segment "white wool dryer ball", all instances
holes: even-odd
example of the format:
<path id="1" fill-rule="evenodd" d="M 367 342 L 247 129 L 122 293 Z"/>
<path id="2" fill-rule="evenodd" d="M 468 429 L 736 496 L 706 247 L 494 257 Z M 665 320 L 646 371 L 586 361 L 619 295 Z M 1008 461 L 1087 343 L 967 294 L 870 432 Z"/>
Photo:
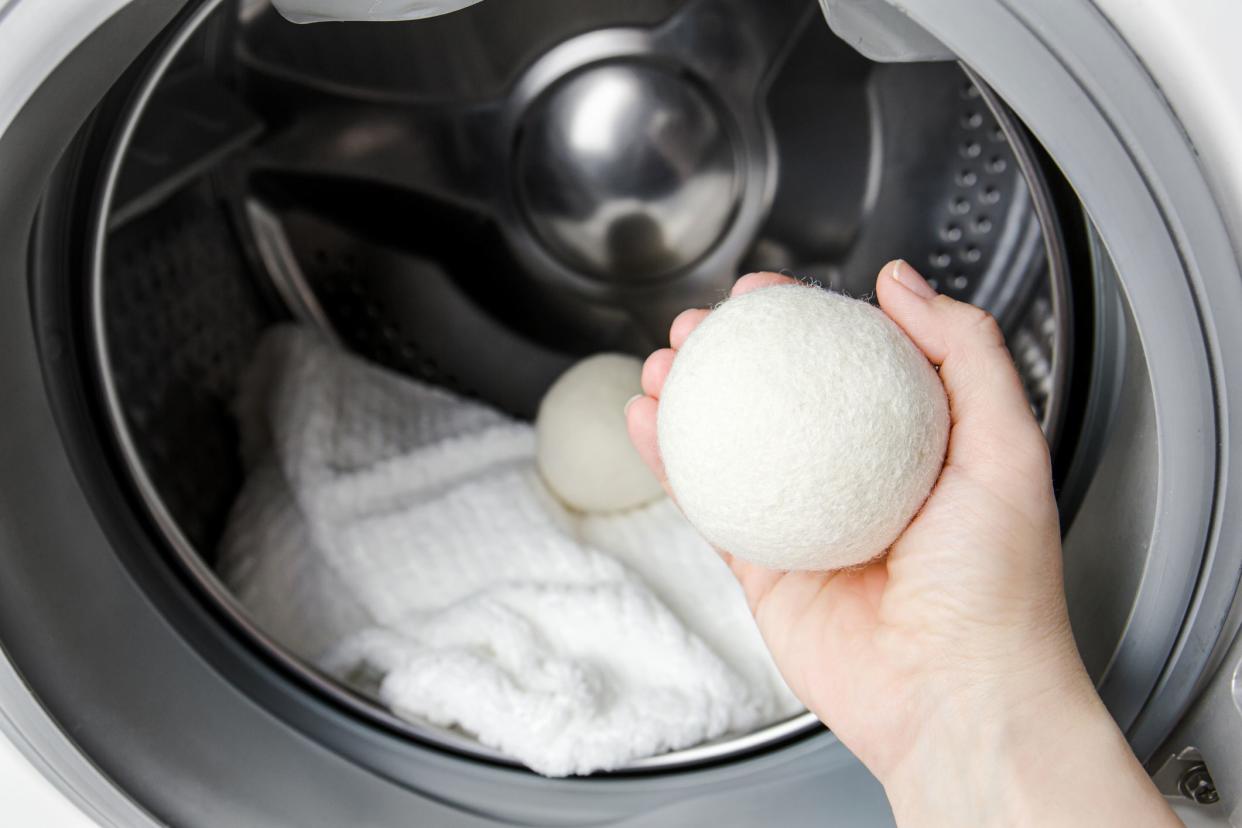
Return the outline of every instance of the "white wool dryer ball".
<path id="1" fill-rule="evenodd" d="M 586 512 L 609 512 L 629 509 L 646 503 L 664 494 L 660 483 L 648 469 L 629 440 L 624 413 L 625 402 L 641 391 L 642 361 L 624 354 L 598 354 L 577 362 L 554 382 L 542 399 L 536 418 L 537 462 L 540 473 L 552 492 L 569 507 Z"/>
<path id="2" fill-rule="evenodd" d="M 949 420 L 946 394 L 936 371 L 900 328 L 880 310 L 865 302 L 803 284 L 763 288 L 726 301 L 695 329 L 677 355 L 661 394 L 658 417 L 659 445 L 671 488 L 688 520 L 713 544 L 755 564 L 778 570 L 832 570 L 864 563 L 885 552 L 917 512 L 940 474 L 947 443 Z"/>

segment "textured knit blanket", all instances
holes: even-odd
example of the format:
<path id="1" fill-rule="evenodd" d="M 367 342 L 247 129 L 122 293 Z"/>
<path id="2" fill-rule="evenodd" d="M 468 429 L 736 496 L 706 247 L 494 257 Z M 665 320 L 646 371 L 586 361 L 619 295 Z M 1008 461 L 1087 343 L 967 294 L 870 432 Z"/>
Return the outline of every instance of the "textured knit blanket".
<path id="1" fill-rule="evenodd" d="M 365 363 L 297 327 L 280 327 L 264 337 L 236 405 L 249 477 L 233 509 L 221 549 L 219 572 L 258 623 L 284 645 L 340 679 L 379 675 L 378 696 L 394 713 L 409 720 L 455 728 L 547 775 L 581 774 L 620 767 L 634 760 L 762 726 L 800 709 L 771 664 L 731 573 L 667 500 L 616 515 L 582 515 L 568 510 L 549 494 L 535 469 L 533 428 L 479 404 Z"/>

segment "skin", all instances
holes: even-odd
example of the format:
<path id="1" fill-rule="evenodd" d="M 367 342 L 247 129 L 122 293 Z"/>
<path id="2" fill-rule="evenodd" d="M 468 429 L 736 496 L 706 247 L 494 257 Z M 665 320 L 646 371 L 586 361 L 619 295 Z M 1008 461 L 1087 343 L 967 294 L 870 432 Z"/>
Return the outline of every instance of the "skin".
<path id="1" fill-rule="evenodd" d="M 1086 672 L 1071 635 L 1063 589 L 1060 538 L 1048 450 L 995 321 L 982 310 L 937 294 L 908 263 L 896 261 L 883 268 L 875 284 L 880 305 L 938 369 L 948 395 L 952 424 L 945 466 L 925 505 L 885 557 L 860 569 L 832 572 L 778 572 L 756 566 L 719 550 L 740 582 L 769 650 L 791 689 L 882 782 L 901 826 L 937 825 L 1180 826 L 1103 706 Z M 684 311 L 670 327 L 670 347 L 653 353 L 643 366 L 643 395 L 631 401 L 625 412 L 631 440 L 668 489 L 659 454 L 656 423 L 660 394 L 678 350 L 709 311 Z M 794 281 L 778 274 L 756 273 L 738 280 L 732 295 Z"/>

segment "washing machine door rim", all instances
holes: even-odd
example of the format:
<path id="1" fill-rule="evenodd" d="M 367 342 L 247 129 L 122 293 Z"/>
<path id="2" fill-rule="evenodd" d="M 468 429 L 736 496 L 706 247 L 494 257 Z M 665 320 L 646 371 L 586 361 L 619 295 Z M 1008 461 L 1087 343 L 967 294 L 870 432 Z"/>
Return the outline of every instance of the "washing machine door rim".
<path id="1" fill-rule="evenodd" d="M 1194 449 L 1182 460 L 1163 449 L 1161 470 L 1178 488 L 1157 498 L 1157 540 L 1171 546 L 1178 537 L 1196 553 L 1192 564 L 1171 554 L 1149 568 L 1149 602 L 1179 622 L 1172 629 L 1135 637 L 1116 652 L 1103 688 L 1123 708 L 1139 755 L 1149 754 L 1189 702 L 1204 670 L 1218 660 L 1234 631 L 1225 621 L 1240 571 L 1237 549 L 1220 542 L 1234 525 L 1226 506 L 1238 496 L 1227 486 L 1239 458 L 1228 450 L 1236 427 L 1224 407 L 1230 389 L 1242 389 L 1239 330 L 1215 321 L 1241 307 L 1237 258 L 1209 187 L 1173 116 L 1138 61 L 1094 8 L 1069 0 L 1018 10 L 1008 3 L 907 0 L 911 15 L 970 62 L 1034 128 L 1075 182 L 1115 260 L 1145 346 L 1168 338 L 1168 356 L 1156 360 L 1157 395 L 1182 388 L 1179 403 L 1157 401 L 1157 424 L 1174 445 L 1177 431 Z M 65 644 L 65 670 L 105 666 L 90 654 L 90 632 L 56 617 L 43 577 L 57 575 L 80 591 L 96 618 L 152 623 L 163 617 L 129 576 L 124 595 L 135 603 L 111 607 L 85 572 L 74 572 L 74 558 L 55 552 L 72 534 L 52 523 L 85 520 L 95 548 L 107 550 L 54 430 L 38 365 L 55 355 L 54 341 L 34 342 L 23 280 L 0 317 L 0 343 L 25 367 L 4 370 L 5 386 L 17 390 L 13 424 L 28 431 L 0 442 L 0 455 L 14 462 L 0 485 L 0 548 L 17 562 L 8 587 L 32 585 L 32 594 L 0 603 L 0 633 L 7 653 L 0 680 L 6 729 L 20 733 L 29 751 L 43 754 L 81 801 L 99 803 L 115 783 L 164 816 L 189 815 L 206 800 L 160 792 L 154 766 L 126 771 L 96 736 L 85 733 L 94 716 L 75 710 L 62 670 L 47 664 L 36 666 L 30 645 L 9 646 L 38 609 L 50 620 L 46 632 Z M 137 0 L 74 46 L 98 71 L 87 83 L 71 77 L 64 63 L 15 107 L 0 136 L 0 191 L 13 194 L 0 208 L 0 245 L 9 272 L 25 273 L 26 234 L 42 179 L 77 124 L 127 62 L 176 10 L 180 3 Z M 310 749 L 310 742 L 262 713 L 188 647 L 168 661 L 205 681 L 201 692 L 234 697 L 232 710 L 278 740 Z M 342 787 L 353 784 L 379 796 L 376 778 L 334 757 L 319 756 L 312 764 Z M 461 767 L 439 762 L 431 782 L 443 780 L 446 801 L 461 804 L 479 790 L 456 779 Z M 1159 319 L 1172 308 L 1189 309 L 1205 333 L 1160 332 Z M 1115 683 L 1145 672 L 1136 668 L 1152 650 L 1165 652 L 1157 677 L 1132 688 Z M 1150 281 L 1159 267 L 1188 274 L 1168 303 Z M 101 818 L 132 825 L 132 801 L 126 798 L 94 806 Z M 117 686 L 96 698 L 88 682 L 85 708 L 113 702 L 123 709 Z M 1149 259 L 1132 245 L 1155 228 L 1162 231 Z M 144 731 L 123 742 L 159 753 L 158 739 Z M 340 803 L 377 817 L 366 797 L 343 796 Z M 1047 87 L 1026 88 L 1032 65 L 1047 73 Z M 21 2 L 0 7 L 0 29 L 20 11 Z M 163 631 L 144 643 L 158 656 L 167 652 Z M 319 820 L 341 810 L 319 798 L 321 810 L 303 812 Z M 968 37 L 993 36 L 992 47 L 971 51 Z M 48 560 L 34 561 L 20 551 L 38 547 L 49 550 Z M 1110 172 L 1129 184 L 1106 195 Z M 457 806 L 436 811 L 447 821 L 464 817 Z M 259 792 L 250 789 L 247 814 L 255 816 Z M 810 742 L 785 752 L 805 761 Z M 79 749 L 98 752 L 100 771 Z M 746 772 L 742 767 L 716 776 L 722 781 Z M 486 780 L 507 787 L 501 771 Z M 602 786 L 587 780 L 581 787 L 603 793 Z M 1179 508 L 1197 497 L 1202 508 Z M 246 791 L 245 780 L 236 774 L 237 791 Z M 223 721 L 209 717 L 186 727 Z M 1180 364 L 1173 355 L 1193 355 Z"/>

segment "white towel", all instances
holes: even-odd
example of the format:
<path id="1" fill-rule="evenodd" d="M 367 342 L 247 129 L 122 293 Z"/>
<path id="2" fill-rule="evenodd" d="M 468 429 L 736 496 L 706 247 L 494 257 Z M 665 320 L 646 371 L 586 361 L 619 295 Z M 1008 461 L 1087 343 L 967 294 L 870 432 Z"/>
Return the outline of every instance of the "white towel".
<path id="1" fill-rule="evenodd" d="M 344 680 L 359 673 L 380 674 L 379 696 L 398 716 L 460 729 L 549 776 L 588 773 L 773 722 L 800 709 L 766 654 L 737 585 L 724 565 L 666 500 L 624 514 L 587 516 L 569 512 L 550 495 L 535 470 L 533 429 L 484 406 L 364 363 L 299 328 L 281 327 L 264 337 L 238 402 L 239 421 L 249 476 L 232 514 L 221 548 L 219 572 L 260 625 L 286 646 Z"/>

